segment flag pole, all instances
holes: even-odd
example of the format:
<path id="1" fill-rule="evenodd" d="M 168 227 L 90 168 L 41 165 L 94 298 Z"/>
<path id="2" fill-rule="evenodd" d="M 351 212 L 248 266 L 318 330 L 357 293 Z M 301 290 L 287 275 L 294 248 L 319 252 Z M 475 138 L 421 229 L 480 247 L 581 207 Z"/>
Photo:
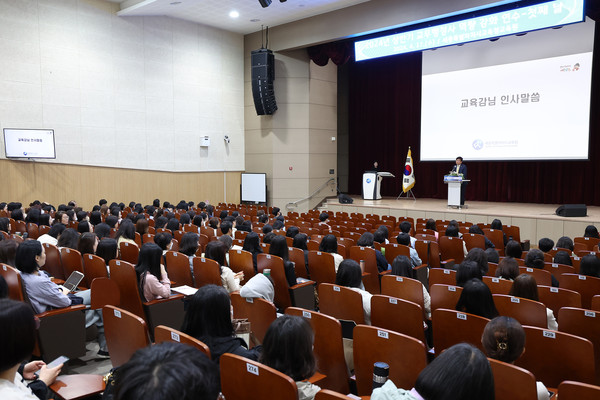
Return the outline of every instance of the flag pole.
<path id="1" fill-rule="evenodd" d="M 403 173 L 402 182 L 402 192 L 398 195 L 397 200 L 404 199 L 408 199 L 412 198 L 416 202 L 416 198 L 412 190 L 415 184 L 415 180 L 413 164 L 411 149 L 409 145 L 406 159 L 405 166 Z"/>

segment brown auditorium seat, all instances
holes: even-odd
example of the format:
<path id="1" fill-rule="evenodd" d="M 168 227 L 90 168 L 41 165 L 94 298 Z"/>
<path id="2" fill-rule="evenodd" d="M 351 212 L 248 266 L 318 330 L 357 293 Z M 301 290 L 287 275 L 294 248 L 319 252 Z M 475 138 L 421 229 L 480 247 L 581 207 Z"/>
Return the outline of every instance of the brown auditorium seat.
<path id="1" fill-rule="evenodd" d="M 456 270 L 437 268 L 431 268 L 429 271 L 429 286 L 435 285 L 435 284 L 456 285 Z"/>
<path id="2" fill-rule="evenodd" d="M 356 246 L 352 246 L 349 251 L 349 258 L 359 262 L 364 259 L 365 265 L 363 277 L 363 283 L 366 290 L 373 294 L 379 294 L 381 289 L 380 288 L 379 272 L 377 266 L 375 249 L 366 247 Z"/>
<path id="3" fill-rule="evenodd" d="M 464 260 L 464 256 L 463 240 L 457 237 L 441 236 L 439 238 L 439 244 L 441 259 L 445 261 L 450 260 L 454 260 L 455 264 L 460 264 Z"/>
<path id="4" fill-rule="evenodd" d="M 241 312 L 234 316 L 237 318 L 247 318 L 251 325 L 253 333 L 258 341 L 262 343 L 265 335 L 270 325 L 277 317 L 277 310 L 273 304 L 261 298 L 244 298 L 240 296 L 239 292 L 233 292 L 231 295 L 231 299 L 235 314 L 236 308 Z"/>
<path id="5" fill-rule="evenodd" d="M 220 361 L 221 380 L 222 392 L 227 400 L 245 400 L 266 399 L 289 400 L 297 400 L 298 396 L 297 387 L 294 381 L 286 375 L 276 370 L 259 363 L 243 357 L 227 353 L 221 356 Z"/>
<path id="6" fill-rule="evenodd" d="M 83 257 L 83 270 L 87 284 L 87 287 L 91 288 L 92 281 L 96 278 L 108 278 L 108 271 L 104 259 L 95 255 L 91 254 L 85 254 Z"/>
<path id="7" fill-rule="evenodd" d="M 439 284 L 435 284 L 430 287 L 431 307 L 432 313 L 435 309 L 442 308 L 451 309 L 455 309 L 457 303 L 460 297 L 463 288 L 458 286 L 452 285 Z"/>
<path id="8" fill-rule="evenodd" d="M 177 330 L 176 329 L 161 325 L 160 325 L 155 328 L 154 334 L 155 340 L 155 345 L 164 342 L 173 342 L 185 344 L 196 348 L 205 354 L 209 359 L 211 358 L 210 349 L 206 344 L 199 340 L 191 336 Z"/>
<path id="9" fill-rule="evenodd" d="M 413 302 L 386 295 L 374 295 L 371 299 L 371 325 L 401 333 L 419 340 L 426 344 L 424 328 L 423 310 L 419 305 Z"/>
<path id="10" fill-rule="evenodd" d="M 250 252 L 243 250 L 235 250 L 231 249 L 229 252 L 229 265 L 234 273 L 244 272 L 244 281 L 246 282 L 252 278 L 256 274 L 254 267 L 252 255 Z"/>
<path id="11" fill-rule="evenodd" d="M 479 316 L 453 310 L 439 308 L 432 312 L 433 338 L 435 352 L 437 356 L 444 350 L 456 344 L 463 342 L 467 342 L 484 351 L 481 341 L 483 331 L 489 320 Z"/>
<path id="12" fill-rule="evenodd" d="M 333 255 L 327 252 L 315 251 L 309 251 L 308 256 L 308 265 L 311 278 L 318 285 L 322 283 L 335 283 L 336 278 L 335 263 Z"/>
<path id="13" fill-rule="evenodd" d="M 589 340 L 594 345 L 594 355 L 596 371 L 596 377 L 595 384 L 600 384 L 600 313 L 590 310 L 580 308 L 564 307 L 559 310 L 558 316 L 560 317 L 559 331 L 578 336 Z"/>
<path id="14" fill-rule="evenodd" d="M 180 286 L 185 285 L 193 287 L 194 284 L 188 256 L 181 253 L 171 251 L 167 251 L 165 255 L 166 262 L 165 266 L 169 279 L 174 282 L 173 286 Z"/>
<path id="15" fill-rule="evenodd" d="M 592 297 L 595 295 L 600 294 L 600 278 L 597 278 L 583 275 L 573 274 L 563 274 L 562 279 L 560 283 L 560 287 L 576 291 L 580 293 L 582 298 L 582 307 L 590 310 Z"/>
<path id="16" fill-rule="evenodd" d="M 558 395 L 560 400 L 596 400 L 600 398 L 600 386 L 596 386 L 589 384 L 579 382 L 571 381 L 563 381 L 558 387 Z"/>
<path id="17" fill-rule="evenodd" d="M 215 261 L 210 259 L 199 257 L 193 257 L 193 268 L 194 286 L 199 288 L 205 285 L 212 284 L 222 286 L 221 273 L 221 266 Z M 189 267 L 189 260 L 188 265 Z"/>
<path id="18" fill-rule="evenodd" d="M 415 279 L 398 276 L 387 275 L 381 277 L 381 294 L 407 300 L 417 304 L 424 310 L 424 303 L 423 286 L 421 282 Z"/>
<path id="19" fill-rule="evenodd" d="M 520 400 L 537 400 L 537 386 L 536 379 L 531 372 L 511 364 L 500 361 L 494 359 L 488 358 L 493 374 L 494 378 L 495 398 L 499 400 L 501 399 Z"/>
<path id="20" fill-rule="evenodd" d="M 83 266 L 83 262 L 82 257 L 80 252 L 76 250 L 68 248 L 61 248 L 60 250 L 61 260 L 64 272 L 67 278 L 73 273 L 71 272 L 77 271 L 83 274 L 84 273 Z M 82 286 L 88 287 L 87 283 L 84 278 L 80 284 Z"/>
<path id="21" fill-rule="evenodd" d="M 121 242 L 119 246 L 120 259 L 135 265 L 137 264 L 139 253 L 139 248 L 137 245 L 126 242 Z"/>
<path id="22" fill-rule="evenodd" d="M 555 317 L 558 318 L 559 310 L 563 307 L 570 307 L 581 308 L 581 295 L 577 292 L 568 289 L 552 287 L 548 286 L 538 285 L 538 291 L 539 299 L 546 307 L 551 309 Z"/>
<path id="23" fill-rule="evenodd" d="M 508 295 L 511 289 L 512 285 L 512 281 L 494 277 L 483 276 L 483 281 L 489 288 L 492 294 L 499 294 Z"/>
<path id="24" fill-rule="evenodd" d="M 365 324 L 363 307 L 361 294 L 349 288 L 332 284 L 322 283 L 318 287 L 320 311 L 335 318 L 342 320 L 353 321 L 357 324 Z"/>
<path id="25" fill-rule="evenodd" d="M 493 297 L 495 305 L 500 315 L 514 318 L 523 325 L 536 326 L 536 327 L 545 328 L 547 327 L 547 321 L 546 306 L 540 302 L 508 295 L 494 294 Z"/>
<path id="26" fill-rule="evenodd" d="M 150 339 L 148 329 L 145 321 L 136 315 L 118 307 L 108 305 L 103 308 L 103 320 L 107 345 L 113 367 L 118 367 L 126 363 L 137 350 L 150 345 Z"/>

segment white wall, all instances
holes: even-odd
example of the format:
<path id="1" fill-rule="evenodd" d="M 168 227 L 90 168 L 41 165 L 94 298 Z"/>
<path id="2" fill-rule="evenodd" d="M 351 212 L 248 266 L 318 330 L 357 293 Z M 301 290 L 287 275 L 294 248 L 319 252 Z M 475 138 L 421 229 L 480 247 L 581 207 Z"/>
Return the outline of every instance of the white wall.
<path id="1" fill-rule="evenodd" d="M 0 0 L 0 128 L 46 128 L 55 130 L 57 159 L 50 162 L 169 171 L 195 171 L 244 170 L 244 52 L 242 35 L 165 17 L 116 17 L 118 5 L 98 0 Z M 199 147 L 200 136 L 210 135 L 211 145 L 208 149 Z M 226 147 L 223 135 L 229 135 L 231 143 Z M 1 158 L 5 155 L 2 140 Z"/>

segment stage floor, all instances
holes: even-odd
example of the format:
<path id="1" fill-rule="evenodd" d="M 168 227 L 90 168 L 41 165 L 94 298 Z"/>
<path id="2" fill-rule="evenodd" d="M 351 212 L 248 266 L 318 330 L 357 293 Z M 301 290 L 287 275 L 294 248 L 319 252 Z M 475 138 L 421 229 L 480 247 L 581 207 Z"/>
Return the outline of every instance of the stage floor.
<path id="1" fill-rule="evenodd" d="M 498 218 L 506 225 L 515 225 L 520 227 L 521 235 L 521 240 L 530 239 L 532 246 L 537 244 L 538 240 L 543 237 L 549 237 L 555 241 L 562 236 L 576 237 L 583 236 L 584 230 L 587 225 L 600 225 L 600 207 L 587 207 L 587 217 L 561 217 L 554 214 L 558 205 L 522 203 L 482 202 L 475 201 L 465 203 L 469 207 L 464 209 L 448 208 L 446 200 L 436 199 L 420 199 L 414 200 L 390 198 L 384 198 L 380 200 L 364 200 L 359 196 L 352 196 L 354 204 L 341 204 L 337 199 L 329 199 L 323 208 L 333 211 L 358 212 L 365 214 L 370 213 L 382 215 L 405 216 L 416 218 L 430 218 L 462 221 L 477 223 L 481 222 L 490 223 L 493 219 Z"/>

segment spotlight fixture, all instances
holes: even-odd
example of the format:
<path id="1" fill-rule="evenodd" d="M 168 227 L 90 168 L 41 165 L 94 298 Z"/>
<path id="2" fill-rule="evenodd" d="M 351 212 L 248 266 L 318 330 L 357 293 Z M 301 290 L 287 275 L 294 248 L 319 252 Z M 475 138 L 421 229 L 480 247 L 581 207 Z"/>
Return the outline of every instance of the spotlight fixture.
<path id="1" fill-rule="evenodd" d="M 272 2 L 272 0 L 259 0 L 260 5 L 264 8 L 268 7 Z M 283 3 L 287 1 L 288 0 L 280 0 L 281 3 Z"/>

